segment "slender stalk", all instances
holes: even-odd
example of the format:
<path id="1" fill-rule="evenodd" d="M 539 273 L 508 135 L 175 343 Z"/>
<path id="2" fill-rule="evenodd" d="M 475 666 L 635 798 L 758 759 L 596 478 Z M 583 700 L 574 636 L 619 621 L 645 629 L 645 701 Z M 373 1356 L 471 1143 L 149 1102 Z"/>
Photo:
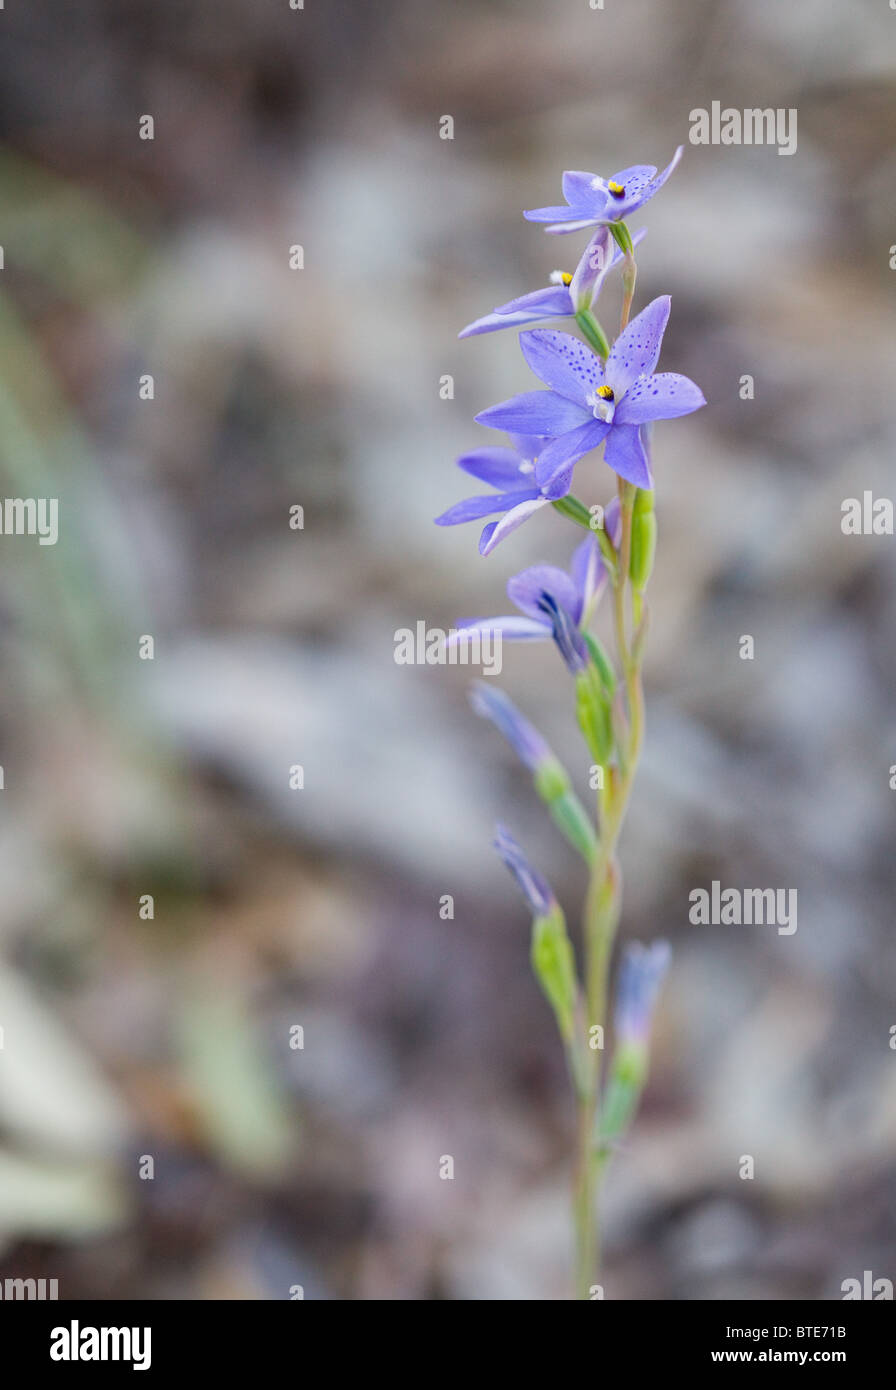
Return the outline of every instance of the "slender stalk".
<path id="1" fill-rule="evenodd" d="M 613 610 L 617 651 L 625 688 L 629 722 L 617 739 L 621 774 L 611 782 L 610 790 L 599 794 L 599 844 L 592 867 L 584 912 L 584 933 L 586 997 L 586 1033 L 590 1044 L 592 1027 L 606 1025 L 609 967 L 621 910 L 621 878 L 616 857 L 616 848 L 631 794 L 644 735 L 644 706 L 641 673 L 645 633 L 638 631 L 629 639 L 627 603 L 635 598 L 629 578 L 635 486 L 620 480 L 620 497 L 622 528 L 613 582 Z M 589 1047 L 587 1072 L 578 1102 L 578 1155 L 574 1187 L 575 1283 L 577 1299 L 589 1299 L 599 1260 L 598 1211 L 600 1184 L 604 1167 L 599 1130 L 601 1087 L 601 1049 Z"/>

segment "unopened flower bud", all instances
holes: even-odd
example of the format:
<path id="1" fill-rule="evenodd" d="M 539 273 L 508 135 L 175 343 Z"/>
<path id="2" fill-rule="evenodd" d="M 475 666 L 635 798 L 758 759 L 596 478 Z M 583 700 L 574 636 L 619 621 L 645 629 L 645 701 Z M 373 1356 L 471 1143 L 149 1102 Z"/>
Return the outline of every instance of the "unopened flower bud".
<path id="1" fill-rule="evenodd" d="M 615 1045 L 604 1104 L 600 1118 L 600 1142 L 602 1152 L 607 1152 L 611 1143 L 624 1133 L 636 1109 L 647 1078 L 650 1030 L 659 990 L 669 965 L 670 951 L 667 942 L 659 941 L 648 947 L 635 943 L 626 949 L 619 972 L 615 1018 Z"/>
<path id="2" fill-rule="evenodd" d="M 529 863 L 520 845 L 505 827 L 498 825 L 496 829 L 494 847 L 515 878 L 535 918 L 549 915 L 557 906 L 555 895 L 547 882 Z"/>
<path id="3" fill-rule="evenodd" d="M 592 665 L 576 679 L 576 711 L 578 724 L 596 764 L 605 765 L 610 761 L 613 749 L 613 735 L 611 699 L 602 685 L 596 668 Z"/>
<path id="4" fill-rule="evenodd" d="M 533 924 L 531 960 L 534 973 L 554 1012 L 560 1034 L 568 1044 L 572 1038 L 578 989 L 574 953 L 567 932 L 563 912 L 556 903 L 551 912 L 536 918 Z"/>

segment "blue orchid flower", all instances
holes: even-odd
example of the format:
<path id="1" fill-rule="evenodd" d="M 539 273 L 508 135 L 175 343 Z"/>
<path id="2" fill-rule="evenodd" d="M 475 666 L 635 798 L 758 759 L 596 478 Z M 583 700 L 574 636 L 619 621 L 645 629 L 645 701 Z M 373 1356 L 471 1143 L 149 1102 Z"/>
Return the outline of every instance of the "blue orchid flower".
<path id="1" fill-rule="evenodd" d="M 459 502 L 435 519 L 435 525 L 446 526 L 460 524 L 499 512 L 504 514 L 499 521 L 488 523 L 482 531 L 479 544 L 480 554 L 487 555 L 508 535 L 550 501 L 535 479 L 537 459 L 547 440 L 540 436 L 510 433 L 511 447 L 480 448 L 457 459 L 457 465 L 466 472 L 498 490 L 494 494 L 477 495 Z"/>
<path id="2" fill-rule="evenodd" d="M 570 317 L 594 307 L 607 274 L 624 258 L 607 227 L 600 227 L 588 244 L 573 274 L 554 270 L 548 286 L 512 300 L 465 327 L 458 336 L 465 338 L 553 318 Z M 636 246 L 646 234 L 646 229 L 641 229 L 632 240 Z"/>
<path id="3" fill-rule="evenodd" d="M 446 645 L 455 645 L 478 634 L 499 634 L 502 640 L 519 641 L 553 640 L 569 670 L 577 675 L 587 665 L 587 651 L 582 633 L 607 583 L 608 577 L 596 536 L 592 533 L 578 546 L 573 555 L 569 573 L 555 566 L 541 565 L 528 568 L 508 580 L 507 594 L 521 614 L 461 620 L 446 640 Z M 613 499 L 606 510 L 605 525 L 614 544 L 618 545 L 621 531 L 621 518 L 618 499 Z"/>
<path id="4" fill-rule="evenodd" d="M 663 186 L 679 163 L 684 147 L 679 146 L 666 169 L 658 174 L 655 166 L 635 165 L 619 171 L 608 180 L 593 174 L 581 171 L 566 171 L 562 178 L 562 190 L 567 206 L 549 206 L 523 212 L 528 221 L 551 224 L 544 229 L 551 234 L 564 234 L 597 225 L 623 220 L 644 205 Z"/>
<path id="5" fill-rule="evenodd" d="M 606 440 L 604 461 L 622 478 L 640 488 L 651 489 L 654 481 L 640 427 L 653 421 L 678 417 L 695 411 L 706 403 L 702 392 L 689 378 L 673 373 L 654 374 L 670 309 L 670 296 L 661 296 L 653 301 L 620 333 L 605 362 L 571 335 L 551 330 L 536 330 L 520 334 L 520 345 L 529 367 L 551 389 L 523 393 L 476 415 L 478 423 L 505 430 L 528 431 L 551 437 L 536 460 L 535 481 L 548 501 L 565 496 L 570 490 L 575 462 Z"/>

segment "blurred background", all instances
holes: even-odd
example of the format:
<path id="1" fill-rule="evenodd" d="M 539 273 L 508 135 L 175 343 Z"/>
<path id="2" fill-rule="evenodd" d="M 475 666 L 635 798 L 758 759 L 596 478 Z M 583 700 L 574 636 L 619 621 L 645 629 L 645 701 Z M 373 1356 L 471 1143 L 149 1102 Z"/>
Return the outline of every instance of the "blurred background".
<path id="1" fill-rule="evenodd" d="M 894 15 L 881 0 L 687 0 L 457 2 L 288 0 L 88 0 L 65 11 L 8 5 L 0 17 L 0 455 L 3 495 L 59 498 L 59 544 L 6 535 L 0 544 L 0 883 L 0 1277 L 58 1277 L 60 1297 L 215 1299 L 391 1299 L 542 1299 L 566 1296 L 571 1105 L 552 1021 L 528 970 L 528 914 L 489 844 L 497 818 L 511 825 L 575 918 L 585 883 L 498 735 L 468 710 L 468 669 L 395 665 L 395 630 L 505 610 L 505 580 L 528 563 L 568 559 L 569 530 L 544 512 L 482 561 L 475 526 L 437 531 L 431 518 L 471 490 L 454 457 L 491 440 L 472 414 L 533 384 L 510 333 L 457 343 L 462 325 L 574 264 L 585 238 L 548 239 L 520 210 L 558 201 L 562 169 L 613 170 L 686 152 L 667 188 L 643 211 L 637 307 L 668 291 L 674 303 L 661 366 L 696 378 L 709 408 L 654 435 L 661 542 L 652 591 L 647 753 L 623 841 L 624 938 L 668 937 L 675 957 L 656 1027 L 652 1076 L 638 1123 L 609 1173 L 605 1209 L 607 1298 L 837 1299 L 846 1277 L 896 1277 L 896 938 L 893 934 L 896 572 L 893 537 L 841 534 L 842 500 L 893 492 Z M 502 684 L 541 725 L 586 791 L 587 774 L 557 653 L 539 646 L 506 651 Z M 689 112 L 721 105 L 798 109 L 798 149 L 689 146 Z M 798 930 L 689 924 L 689 891 L 721 884 L 798 890 Z M 594 458 L 580 466 L 575 490 L 590 502 L 610 498 L 610 473 Z M 741 635 L 754 636 L 755 660 L 739 660 Z M 600 317 L 619 314 L 611 287 Z"/>

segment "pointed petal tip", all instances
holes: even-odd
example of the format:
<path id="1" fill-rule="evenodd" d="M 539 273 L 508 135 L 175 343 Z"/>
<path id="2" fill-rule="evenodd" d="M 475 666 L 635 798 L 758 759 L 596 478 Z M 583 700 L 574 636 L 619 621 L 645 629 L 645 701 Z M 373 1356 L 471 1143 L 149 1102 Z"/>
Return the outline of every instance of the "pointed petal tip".
<path id="1" fill-rule="evenodd" d="M 497 526 L 497 522 L 490 522 L 484 527 L 479 539 L 478 548 L 480 556 L 485 557 L 490 553 L 494 546 L 492 539 Z"/>

